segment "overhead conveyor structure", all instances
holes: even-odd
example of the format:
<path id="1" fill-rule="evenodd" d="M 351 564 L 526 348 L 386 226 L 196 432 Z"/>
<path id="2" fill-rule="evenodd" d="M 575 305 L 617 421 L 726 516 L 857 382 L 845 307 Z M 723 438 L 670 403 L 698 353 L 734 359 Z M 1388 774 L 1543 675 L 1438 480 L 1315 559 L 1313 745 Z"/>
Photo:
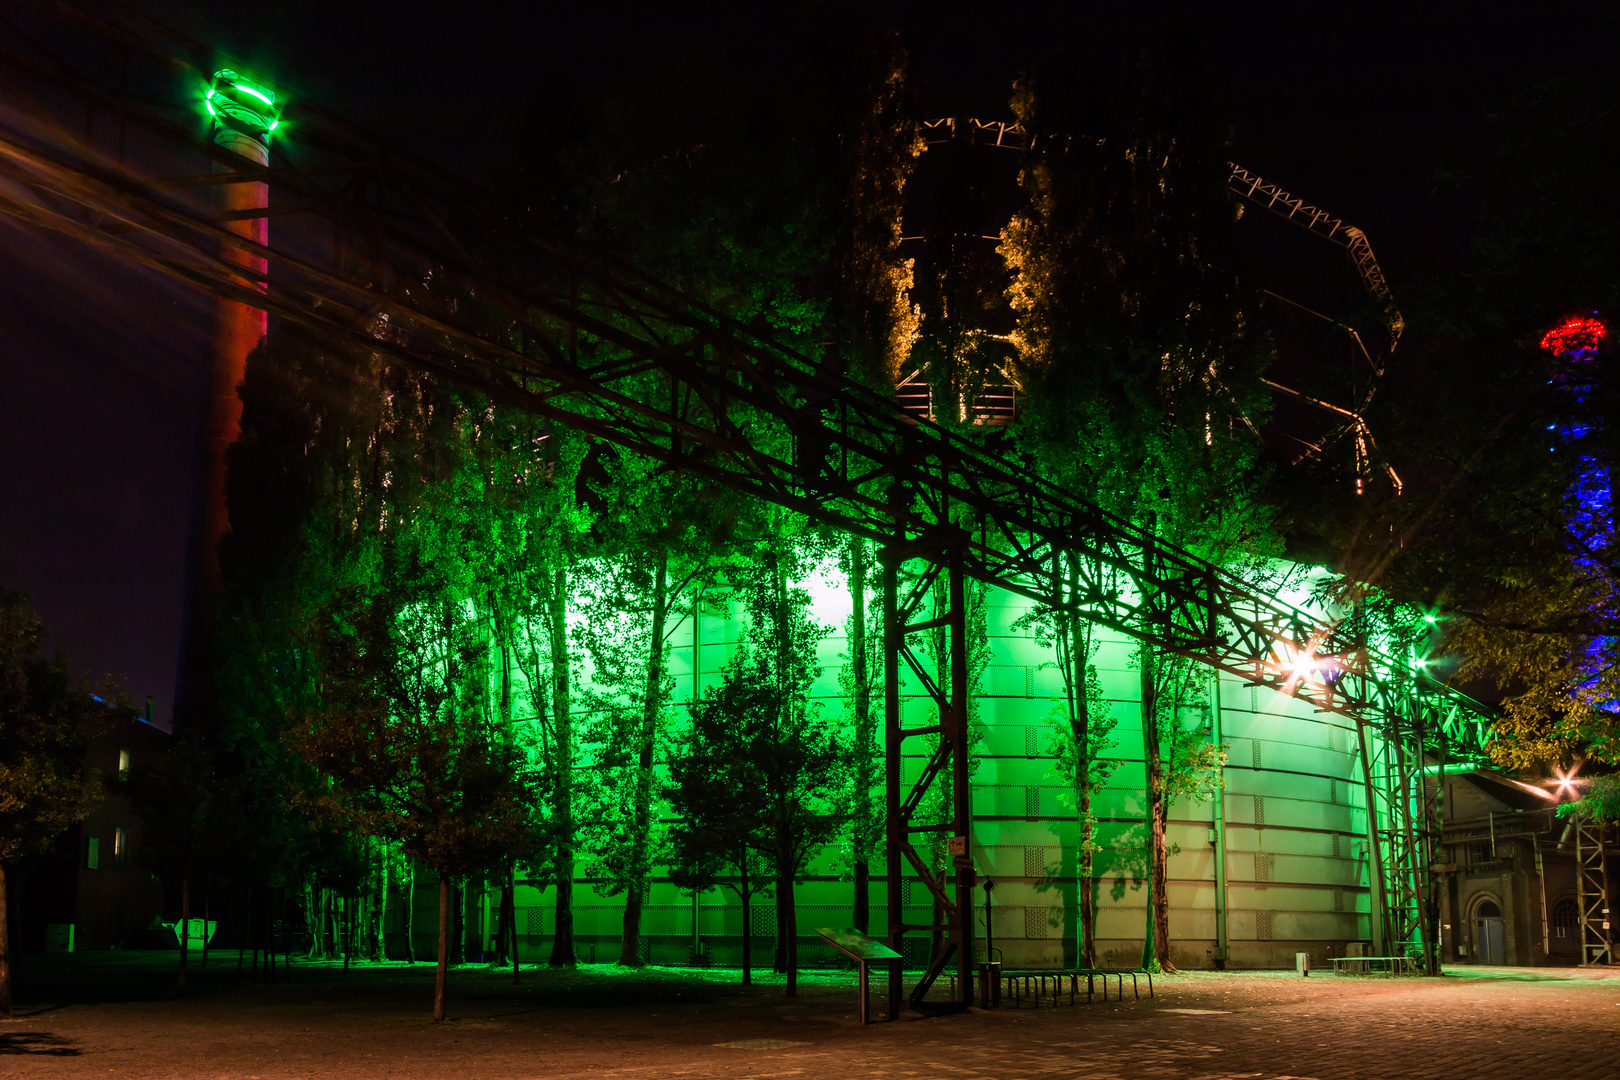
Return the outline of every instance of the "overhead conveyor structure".
<path id="1" fill-rule="evenodd" d="M 289 100 L 266 165 L 210 140 L 188 114 L 224 58 L 122 7 L 5 0 L 0 31 L 0 211 L 267 313 L 333 347 L 363 349 L 479 390 L 496 400 L 878 542 L 884 555 L 890 893 L 910 861 L 948 916 L 943 945 L 913 997 L 953 966 L 961 1005 L 971 1002 L 974 958 L 971 888 L 962 581 L 970 578 L 1051 605 L 1077 609 L 1101 626 L 1354 720 L 1360 730 L 1376 874 L 1373 932 L 1378 953 L 1415 948 L 1434 966 L 1437 901 L 1427 868 L 1439 828 L 1424 765 L 1481 749 L 1489 717 L 1482 708 L 1371 641 L 1354 618 L 1328 622 L 1092 506 L 977 444 L 914 416 L 814 359 L 783 348 L 609 254 L 541 233 L 490 194 L 306 101 Z M 902 725 L 896 689 L 910 634 L 943 625 L 950 635 L 949 680 L 936 686 L 922 664 L 909 663 L 937 703 L 938 720 L 922 729 Z M 943 881 L 908 853 L 915 833 L 945 833 L 960 856 Z M 899 744 L 923 730 L 939 734 L 938 750 L 915 783 L 900 775 Z M 213 191 L 240 184 L 268 184 L 271 196 L 265 209 L 222 211 Z M 942 621 L 915 622 L 917 588 L 944 579 L 952 608 Z M 941 775 L 955 781 L 946 820 L 918 821 L 922 790 Z M 274 248 L 231 224 L 247 213 L 277 218 Z M 469 294 L 500 315 L 500 333 L 455 300 Z M 907 930 L 892 905 L 890 943 L 897 951 Z M 28 29 L 49 22 L 51 49 Z M 660 375 L 654 398 L 642 391 L 648 372 Z M 900 1006 L 896 966 L 889 1015 Z"/>

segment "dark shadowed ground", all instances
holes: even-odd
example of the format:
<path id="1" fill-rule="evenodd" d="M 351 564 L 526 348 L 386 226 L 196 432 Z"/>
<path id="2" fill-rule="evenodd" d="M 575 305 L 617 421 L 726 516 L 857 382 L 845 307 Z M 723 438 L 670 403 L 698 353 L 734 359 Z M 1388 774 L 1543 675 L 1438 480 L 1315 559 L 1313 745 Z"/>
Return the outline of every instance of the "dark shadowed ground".
<path id="1" fill-rule="evenodd" d="M 743 990 L 731 974 L 655 969 L 632 973 L 598 965 L 570 973 L 525 970 L 523 985 L 512 987 L 509 972 L 467 967 L 453 972 L 451 1020 L 436 1026 L 430 1019 L 431 965 L 371 967 L 344 973 L 339 965 L 295 965 L 292 981 L 268 985 L 234 982 L 234 956 L 198 977 L 184 1001 L 171 994 L 173 952 L 23 957 L 17 1019 L 0 1024 L 0 1076 L 278 1078 L 291 1077 L 551 1077 L 578 1076 L 766 1078 L 1038 1077 L 1291 1078 L 1609 1078 L 1620 1076 L 1620 974 L 1543 969 L 1465 969 L 1442 979 L 1375 980 L 1259 973 L 1197 973 L 1163 978 L 1153 1000 L 1085 1004 L 999 1010 L 860 1027 L 855 1021 L 852 975 L 807 976 L 797 1001 L 786 1001 L 779 982 Z"/>

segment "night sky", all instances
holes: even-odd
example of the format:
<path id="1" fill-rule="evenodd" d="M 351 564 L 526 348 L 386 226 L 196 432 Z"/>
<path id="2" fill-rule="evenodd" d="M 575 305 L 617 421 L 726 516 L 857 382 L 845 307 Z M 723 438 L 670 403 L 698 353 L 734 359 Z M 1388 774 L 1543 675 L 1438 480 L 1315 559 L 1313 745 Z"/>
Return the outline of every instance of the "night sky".
<path id="1" fill-rule="evenodd" d="M 31 238 L 0 222 L 0 581 L 28 592 L 58 639 L 87 674 L 117 673 L 135 699 L 155 698 L 154 719 L 166 723 L 171 700 L 208 303 L 182 290 L 99 261 L 53 237 Z M 1490 111 L 1534 81 L 1607 72 L 1617 59 L 1613 3 L 1200 5 L 1196 23 L 1234 128 L 1237 161 L 1365 229 L 1398 297 L 1458 265 L 1466 253 L 1471 211 L 1436 184 L 1437 168 L 1465 160 L 1478 146 Z M 521 118 L 559 76 L 588 92 L 629 79 L 678 91 L 682 63 L 702 64 L 718 40 L 746 46 L 725 51 L 768 68 L 803 40 L 809 18 L 778 5 L 474 4 L 176 1 L 134 6 L 257 67 L 295 97 L 313 98 L 481 183 L 487 181 L 516 148 Z M 858 8 L 899 28 L 933 115 L 1005 116 L 1008 86 L 1021 70 L 1061 51 L 1097 56 L 1130 36 L 1114 5 L 1048 4 L 957 6 L 861 4 Z"/>

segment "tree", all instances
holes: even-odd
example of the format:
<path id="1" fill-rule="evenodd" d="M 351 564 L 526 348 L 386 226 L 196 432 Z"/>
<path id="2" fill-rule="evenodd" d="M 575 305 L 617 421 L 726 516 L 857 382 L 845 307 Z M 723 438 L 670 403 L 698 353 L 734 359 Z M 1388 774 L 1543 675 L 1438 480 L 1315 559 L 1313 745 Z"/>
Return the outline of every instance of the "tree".
<path id="1" fill-rule="evenodd" d="M 619 964 L 638 965 L 642 907 L 657 846 L 655 804 L 659 784 L 654 767 L 666 731 L 674 682 L 668 663 L 671 636 L 681 627 L 695 594 L 714 579 L 717 551 L 725 545 L 734 526 L 734 514 L 713 486 L 663 469 L 648 460 L 620 454 L 603 454 L 599 463 L 606 480 L 592 486 L 604 509 L 598 519 L 598 536 L 603 554 L 585 586 L 587 615 L 580 635 L 592 658 L 597 720 L 592 741 L 599 747 L 594 814 L 595 864 L 612 891 L 626 893 Z"/>
<path id="2" fill-rule="evenodd" d="M 300 755 L 330 780 L 323 790 L 307 799 L 312 810 L 359 832 L 397 842 L 402 852 L 438 872 L 440 909 L 434 1019 L 444 1020 L 446 974 L 450 957 L 452 881 L 530 854 L 536 837 L 535 802 L 526 756 L 488 715 L 486 658 L 480 623 L 459 599 L 420 585 L 434 573 L 417 561 L 390 568 L 376 592 L 346 591 L 314 632 L 323 675 L 319 708 L 297 718 L 288 739 Z"/>
<path id="3" fill-rule="evenodd" d="M 755 782 L 752 733 L 747 724 L 738 722 L 769 702 L 749 701 L 759 688 L 730 677 L 693 709 L 691 727 L 670 759 L 669 807 L 678 820 L 670 830 L 668 848 L 671 878 L 679 887 L 698 892 L 719 886 L 733 890 L 742 905 L 742 984 L 752 982 L 752 900 L 769 889 L 769 871 L 761 851 L 760 823 L 766 810 L 764 792 Z"/>
<path id="4" fill-rule="evenodd" d="M 339 590 L 375 571 L 378 545 L 396 511 L 407 504 L 391 477 L 420 474 L 422 379 L 385 365 L 374 355 L 311 341 L 289 324 L 262 344 L 239 391 L 243 399 L 243 435 L 229 450 L 228 491 L 232 528 L 220 545 L 226 587 L 219 606 L 217 688 L 220 707 L 211 722 L 180 733 L 195 766 L 155 788 L 147 813 L 162 819 L 146 847 L 173 874 L 188 865 L 207 890 L 213 883 L 236 883 L 247 898 L 243 933 L 257 953 L 276 894 L 304 895 L 314 954 L 325 955 L 333 884 L 359 880 L 346 869 L 356 840 L 310 818 L 304 796 L 317 796 L 327 780 L 291 751 L 283 738 L 289 717 L 308 714 L 318 703 L 321 673 L 309 630 Z M 205 777 L 201 786 L 180 782 Z"/>
<path id="5" fill-rule="evenodd" d="M 534 729 L 546 806 L 537 874 L 555 885 L 554 928 L 550 966 L 571 967 L 575 964 L 572 903 L 579 834 L 577 759 L 581 741 L 575 725 L 575 689 L 582 673 L 570 647 L 569 615 L 577 599 L 576 573 L 596 514 L 581 503 L 579 474 L 590 447 L 587 440 L 572 431 L 495 409 L 494 420 L 471 447 L 482 477 L 483 500 L 473 508 L 479 540 L 472 545 L 479 561 L 473 576 L 488 605 L 501 674 L 498 707 L 504 725 L 519 724 L 517 698 L 526 698 L 528 722 Z"/>
<path id="6" fill-rule="evenodd" d="M 870 627 L 870 609 L 873 599 L 868 576 L 875 565 L 866 540 L 851 536 L 840 554 L 840 568 L 847 578 L 853 608 L 847 626 L 848 651 L 839 672 L 839 685 L 845 702 L 852 738 L 849 747 L 852 774 L 848 845 L 854 878 L 852 925 L 863 934 L 868 933 L 870 921 L 870 864 L 884 842 L 883 814 L 873 795 L 880 752 L 878 746 L 876 716 L 873 707 L 873 688 L 881 661 L 879 649 L 882 628 L 875 634 Z"/>
<path id="7" fill-rule="evenodd" d="M 1054 760 L 1054 772 L 1068 785 L 1066 796 L 1076 813 L 1078 828 L 1076 857 L 1077 959 L 1079 966 L 1095 967 L 1095 860 L 1100 848 L 1097 838 L 1098 816 L 1092 808 L 1092 798 L 1119 765 L 1106 755 L 1113 746 L 1112 734 L 1118 723 L 1106 703 L 1099 674 L 1092 660 L 1098 647 L 1094 624 L 1085 619 L 1076 605 L 1062 608 L 1037 607 L 1013 623 L 1013 629 L 1029 632 L 1039 646 L 1053 650 L 1064 694 L 1048 720 L 1052 730 L 1047 747 Z M 1077 592 L 1076 557 L 1071 555 L 1067 590 L 1070 596 Z"/>
<path id="8" fill-rule="evenodd" d="M 85 818 L 101 798 L 100 778 L 83 764 L 86 745 L 108 722 L 110 707 L 75 682 L 65 656 L 47 657 L 44 649 L 47 632 L 24 595 L 0 587 L 0 1017 L 10 1017 L 12 1005 L 8 931 L 6 871 L 19 857 L 44 850 L 69 827 Z"/>
<path id="9" fill-rule="evenodd" d="M 815 852 L 834 839 L 849 817 L 840 804 L 848 784 L 848 751 L 809 700 L 812 683 L 820 673 L 815 646 L 828 630 L 810 619 L 808 593 L 790 583 L 816 562 L 820 548 L 813 536 L 793 533 L 788 512 L 764 507 L 754 557 L 733 570 L 734 581 L 748 618 L 745 640 L 728 665 L 718 704 L 738 730 L 745 781 L 760 800 L 756 843 L 773 865 L 782 965 L 787 974 L 787 995 L 796 996 L 797 936 L 794 882 Z"/>
<path id="10" fill-rule="evenodd" d="M 1199 60 L 1182 40 L 1165 36 L 1149 41 L 1134 66 L 1122 75 L 1085 65 L 1054 65 L 1021 84 L 1013 105 L 1031 140 L 1022 175 L 1031 206 L 1007 227 L 1001 250 L 1015 274 L 1008 297 L 1019 319 L 1014 338 L 1026 408 L 1014 436 L 1034 466 L 1048 478 L 1162 539 L 1241 574 L 1251 573 L 1278 549 L 1271 509 L 1262 501 L 1259 447 L 1251 435 L 1268 411 L 1262 375 L 1272 351 L 1258 320 L 1260 293 L 1235 270 L 1235 210 L 1225 189 L 1228 172 L 1227 134 Z M 1179 716 L 1178 688 L 1189 684 L 1181 660 L 1149 650 L 1139 656 L 1149 846 L 1154 954 L 1168 963 L 1165 733 L 1160 730 L 1161 709 Z M 1149 610 L 1147 630 L 1161 616 Z"/>
<path id="11" fill-rule="evenodd" d="M 220 793 L 209 741 L 201 729 L 182 729 L 165 754 L 142 771 L 137 782 L 135 801 L 143 822 L 143 857 L 154 861 L 159 873 L 179 881 L 181 894 L 177 991 L 183 993 L 187 986 L 190 945 L 189 939 L 193 884 L 214 852 L 210 827 L 217 824 L 212 806 Z"/>

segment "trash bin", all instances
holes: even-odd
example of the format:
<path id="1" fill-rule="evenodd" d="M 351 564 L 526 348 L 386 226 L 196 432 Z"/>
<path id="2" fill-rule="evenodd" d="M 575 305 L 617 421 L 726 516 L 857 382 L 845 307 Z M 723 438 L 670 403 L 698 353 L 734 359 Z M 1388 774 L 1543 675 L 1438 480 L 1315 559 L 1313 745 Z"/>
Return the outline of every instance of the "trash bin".
<path id="1" fill-rule="evenodd" d="M 1307 952 L 1296 952 L 1296 971 L 1302 977 L 1308 977 L 1311 970 L 1311 954 Z"/>

